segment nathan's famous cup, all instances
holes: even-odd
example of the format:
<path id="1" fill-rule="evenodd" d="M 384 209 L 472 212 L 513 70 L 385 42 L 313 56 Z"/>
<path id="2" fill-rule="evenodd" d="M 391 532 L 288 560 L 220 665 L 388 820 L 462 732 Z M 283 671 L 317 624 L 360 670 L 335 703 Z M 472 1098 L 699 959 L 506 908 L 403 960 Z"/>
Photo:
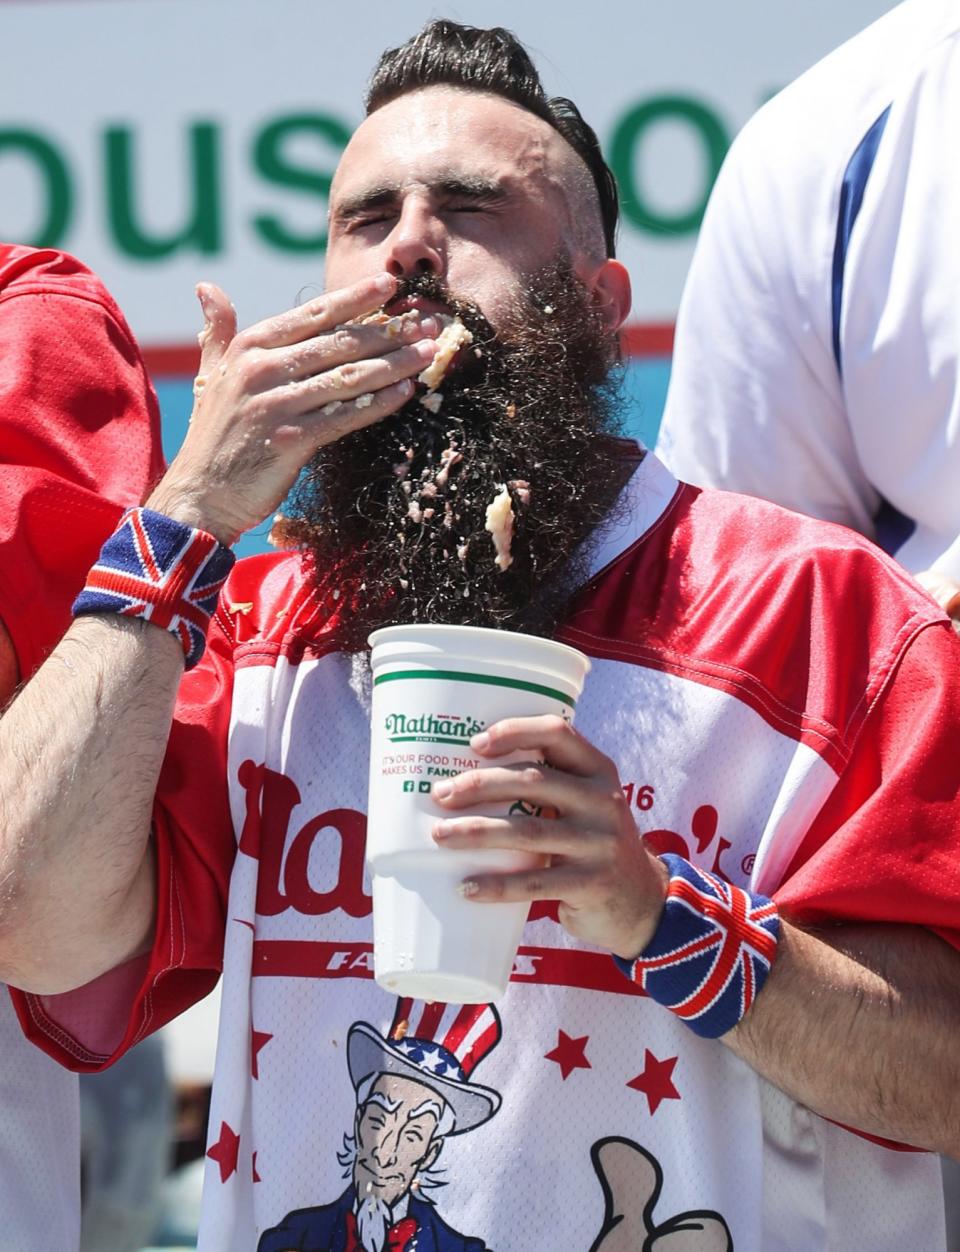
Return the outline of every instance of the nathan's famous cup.
<path id="1" fill-rule="evenodd" d="M 455 1003 L 492 1002 L 505 993 L 529 907 L 527 903 L 477 903 L 461 897 L 457 886 L 472 873 L 531 868 L 541 862 L 537 855 L 504 850 L 465 851 L 440 848 L 431 837 L 432 827 L 445 813 L 432 799 L 431 788 L 436 781 L 491 762 L 473 755 L 468 744 L 473 735 L 506 717 L 556 714 L 571 720 L 590 663 L 573 648 L 547 640 L 497 630 L 458 626 L 411 625 L 384 628 L 371 634 L 373 682 L 367 857 L 373 875 L 374 959 L 376 982 L 396 995 Z M 507 803 L 485 816 L 502 816 L 525 810 Z M 530 758 L 522 752 L 497 760 L 497 765 Z"/>

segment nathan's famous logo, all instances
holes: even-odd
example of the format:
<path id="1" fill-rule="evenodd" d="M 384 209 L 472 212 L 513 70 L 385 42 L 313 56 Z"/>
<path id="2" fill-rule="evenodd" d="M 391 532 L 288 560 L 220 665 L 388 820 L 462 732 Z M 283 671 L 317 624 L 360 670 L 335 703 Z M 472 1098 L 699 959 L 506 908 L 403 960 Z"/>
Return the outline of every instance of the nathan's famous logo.
<path id="1" fill-rule="evenodd" d="M 483 729 L 485 723 L 474 718 L 453 714 L 437 714 L 422 712 L 412 716 L 398 711 L 385 716 L 385 729 L 390 742 L 433 741 L 467 746 L 471 737 Z"/>

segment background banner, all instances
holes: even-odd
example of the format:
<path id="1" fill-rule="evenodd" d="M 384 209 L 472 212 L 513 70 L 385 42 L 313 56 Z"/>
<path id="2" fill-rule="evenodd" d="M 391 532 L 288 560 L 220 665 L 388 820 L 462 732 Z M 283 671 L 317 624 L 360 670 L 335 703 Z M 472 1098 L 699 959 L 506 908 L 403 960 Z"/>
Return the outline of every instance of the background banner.
<path id="1" fill-rule="evenodd" d="M 802 4 L 748 0 L 719 5 L 707 0 L 610 0 L 590 6 L 541 2 L 428 3 L 367 0 L 361 5 L 300 0 L 37 0 L 0 4 L 4 67 L 0 83 L 0 238 L 64 247 L 98 270 L 112 289 L 160 374 L 181 372 L 184 354 L 156 352 L 193 345 L 199 322 L 193 287 L 201 276 L 218 281 L 235 301 L 242 325 L 282 309 L 322 287 L 327 194 L 338 154 L 360 117 L 363 89 L 376 57 L 438 14 L 480 25 L 506 24 L 528 43 L 551 93 L 572 96 L 597 130 L 624 194 L 620 251 L 635 284 L 634 351 L 668 353 L 677 302 L 706 199 L 729 142 L 759 104 L 813 62 L 892 6 L 881 0 L 807 0 Z"/>

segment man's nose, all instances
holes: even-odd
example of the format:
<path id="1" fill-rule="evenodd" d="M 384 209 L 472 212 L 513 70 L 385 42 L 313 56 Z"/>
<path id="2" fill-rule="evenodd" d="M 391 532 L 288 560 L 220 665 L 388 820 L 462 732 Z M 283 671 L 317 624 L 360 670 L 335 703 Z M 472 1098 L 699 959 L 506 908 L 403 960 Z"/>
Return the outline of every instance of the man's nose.
<path id="1" fill-rule="evenodd" d="M 400 215 L 389 238 L 385 268 L 396 277 L 409 277 L 430 273 L 443 276 L 445 269 L 445 244 L 442 225 L 428 208 L 408 201 Z"/>

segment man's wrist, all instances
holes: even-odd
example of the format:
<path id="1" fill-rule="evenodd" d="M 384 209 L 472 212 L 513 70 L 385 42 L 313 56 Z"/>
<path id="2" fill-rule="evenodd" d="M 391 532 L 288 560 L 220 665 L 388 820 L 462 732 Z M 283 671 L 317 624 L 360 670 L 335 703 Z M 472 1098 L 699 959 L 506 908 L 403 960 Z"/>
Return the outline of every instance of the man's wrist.
<path id="1" fill-rule="evenodd" d="M 675 855 L 666 854 L 661 858 L 669 874 L 669 888 L 660 921 L 650 941 L 634 961 L 613 957 L 624 974 L 701 1036 L 716 1039 L 738 1024 L 761 991 L 775 959 L 780 931 L 780 919 L 776 904 L 768 898 L 731 884 Z"/>
<path id="2" fill-rule="evenodd" d="M 128 619 L 141 619 L 173 634 L 181 644 L 188 670 L 197 664 L 204 651 L 207 630 L 221 588 L 233 564 L 235 556 L 209 532 L 147 507 L 129 509 L 104 544 L 73 607 L 74 616 L 114 613 Z"/>
<path id="3" fill-rule="evenodd" d="M 644 907 L 643 922 L 626 943 L 612 954 L 618 963 L 632 964 L 643 952 L 653 938 L 661 922 L 668 892 L 670 879 L 669 871 L 662 858 L 648 853 L 649 868 L 651 873 L 651 882 L 648 894 L 649 898 Z"/>
<path id="4" fill-rule="evenodd" d="M 233 520 L 223 515 L 198 493 L 162 479 L 143 506 L 188 527 L 213 535 L 224 547 L 233 547 L 244 530 Z"/>

